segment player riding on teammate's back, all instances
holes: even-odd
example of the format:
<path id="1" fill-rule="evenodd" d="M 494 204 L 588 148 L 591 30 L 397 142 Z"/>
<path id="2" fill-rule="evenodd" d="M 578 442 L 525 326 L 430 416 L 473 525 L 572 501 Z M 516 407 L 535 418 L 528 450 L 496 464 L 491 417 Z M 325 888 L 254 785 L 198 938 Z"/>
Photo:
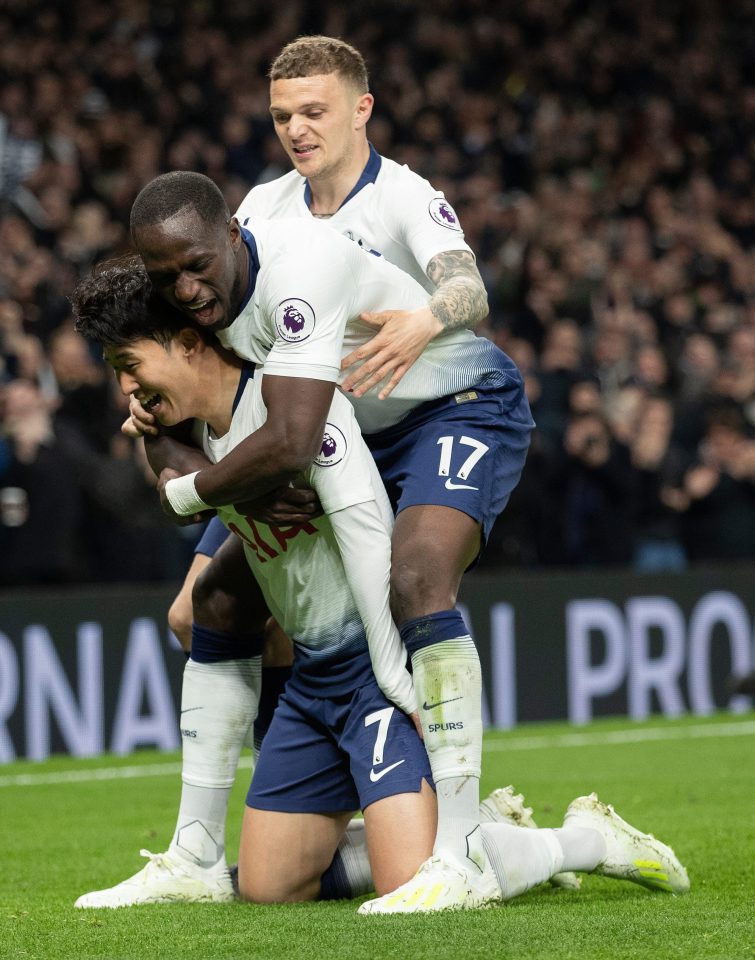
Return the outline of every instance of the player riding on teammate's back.
<path id="1" fill-rule="evenodd" d="M 461 576 L 478 553 L 486 529 L 518 480 L 532 424 L 522 393 L 518 405 L 477 392 L 474 397 L 462 387 L 482 383 L 475 375 L 466 384 L 449 382 L 447 388 L 465 396 L 448 395 L 445 409 L 425 409 L 423 402 L 394 429 L 378 406 L 370 447 L 383 464 L 392 463 L 393 476 L 383 473 L 384 481 L 404 485 L 392 545 L 391 601 L 394 615 L 412 652 L 415 676 L 434 686 L 453 683 L 453 677 L 466 677 L 471 685 L 463 697 L 454 692 L 451 723 L 462 725 L 469 742 L 460 750 L 448 747 L 463 762 L 449 761 L 431 713 L 422 717 L 439 795 L 439 832 L 435 849 L 442 859 L 457 861 L 474 878 L 485 858 L 477 835 L 481 741 L 480 665 L 474 645 L 454 604 Z M 409 171 L 373 154 L 364 131 L 372 107 L 364 61 L 353 47 L 331 38 L 309 37 L 288 44 L 271 68 L 271 111 L 278 134 L 297 171 L 278 182 L 295 195 L 297 177 L 301 202 L 295 211 L 298 224 L 320 218 L 410 271 L 432 294 L 410 310 L 386 301 L 383 312 L 361 316 L 363 340 L 342 362 L 348 373 L 342 387 L 359 400 L 378 384 L 381 398 L 389 395 L 429 343 L 449 338 L 449 331 L 476 324 L 487 312 L 485 289 L 454 214 L 443 195 Z M 201 630 L 232 652 L 242 648 L 229 634 L 244 616 L 212 619 L 230 608 L 227 588 L 228 555 L 222 561 L 223 577 L 206 575 L 222 567 L 213 560 L 197 586 Z M 471 411 L 495 422 L 498 437 L 491 445 L 468 428 Z M 504 455 L 503 470 L 494 483 L 477 490 L 467 474 L 494 476 L 488 448 Z M 273 188 L 267 185 L 253 190 L 244 206 L 255 217 L 255 197 L 271 202 L 266 212 L 278 217 Z M 431 486 L 424 474 L 429 469 L 446 500 L 426 500 Z M 521 389 L 521 380 L 511 364 L 511 389 Z M 473 500 L 487 497 L 484 518 Z M 220 791 L 233 771 L 230 765 L 223 779 L 216 779 Z M 246 729 L 240 723 L 234 736 L 243 738 Z M 223 702 L 221 677 L 215 700 Z M 414 442 L 421 431 L 425 445 Z M 193 303 L 200 313 L 207 304 Z M 412 472 L 400 475 L 412 461 Z M 426 399 L 440 395 L 431 389 Z M 368 340 L 370 329 L 380 332 Z"/>
<path id="2" fill-rule="evenodd" d="M 374 681 L 370 659 L 384 687 L 405 711 L 414 707 L 404 656 L 387 608 L 390 516 L 379 476 L 360 437 L 349 402 L 336 394 L 329 410 L 326 433 L 303 479 L 317 488 L 327 516 L 290 531 L 259 527 L 235 507 L 219 505 L 220 514 L 246 545 L 246 558 L 264 594 L 251 625 L 263 623 L 269 606 L 298 644 L 294 675 L 276 711 L 249 795 L 242 834 L 239 878 L 243 895 L 260 902 L 354 895 L 374 887 L 385 891 L 412 873 L 431 848 L 436 816 L 425 753 L 410 719 L 387 702 Z M 266 376 L 219 346 L 213 335 L 150 297 L 150 287 L 140 263 L 133 258 L 105 268 L 76 289 L 73 305 L 78 330 L 101 343 L 123 391 L 135 393 L 167 427 L 192 417 L 202 421 L 192 433 L 211 460 L 224 459 L 265 425 L 270 389 Z M 656 889 L 682 893 L 687 887 L 686 873 L 668 847 L 630 826 L 592 795 L 572 802 L 561 830 L 520 829 L 535 826 L 521 798 L 506 788 L 493 792 L 481 806 L 481 832 L 500 898 L 510 899 L 566 868 L 594 871 Z M 434 860 L 398 892 L 361 905 L 360 913 L 435 910 L 439 901 L 465 908 L 479 902 L 480 890 L 472 888 L 461 868 L 446 869 L 446 886 L 437 886 Z M 162 900 L 182 899 L 187 891 L 202 892 L 202 874 L 157 855 L 141 873 L 112 889 L 84 895 L 76 906 L 121 906 L 138 898 L 162 879 Z M 360 805 L 365 819 L 346 829 L 351 812 Z M 359 835 L 366 828 L 370 857 Z M 172 870 L 172 888 L 163 876 Z"/>

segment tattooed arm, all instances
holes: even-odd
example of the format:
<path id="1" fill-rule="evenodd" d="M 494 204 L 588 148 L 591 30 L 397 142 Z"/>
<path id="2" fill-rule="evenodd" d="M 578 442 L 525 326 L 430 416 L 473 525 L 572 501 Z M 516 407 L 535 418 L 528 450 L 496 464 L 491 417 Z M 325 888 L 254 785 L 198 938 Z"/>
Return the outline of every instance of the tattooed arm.
<path id="1" fill-rule="evenodd" d="M 441 324 L 444 330 L 451 330 L 461 328 L 473 328 L 487 316 L 488 310 L 487 293 L 472 254 L 467 251 L 458 250 L 441 253 L 431 259 L 426 271 L 429 278 L 435 285 L 436 289 L 429 303 L 429 307 L 433 315 Z"/>
<path id="2" fill-rule="evenodd" d="M 343 359 L 341 369 L 345 370 L 359 361 L 365 361 L 343 381 L 342 388 L 360 397 L 391 375 L 379 393 L 380 400 L 386 398 L 433 338 L 444 332 L 465 328 L 474 328 L 488 313 L 487 293 L 472 254 L 466 250 L 444 252 L 433 257 L 427 267 L 427 275 L 436 288 L 427 306 L 413 311 L 387 311 L 362 315 L 361 320 L 373 326 L 379 331 L 376 336 Z"/>

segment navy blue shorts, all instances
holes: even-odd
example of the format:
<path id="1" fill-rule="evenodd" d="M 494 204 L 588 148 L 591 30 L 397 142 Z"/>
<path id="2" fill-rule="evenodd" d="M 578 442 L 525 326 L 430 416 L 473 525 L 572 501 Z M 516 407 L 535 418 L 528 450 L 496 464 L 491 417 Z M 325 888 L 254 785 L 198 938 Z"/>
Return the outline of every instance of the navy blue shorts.
<path id="1" fill-rule="evenodd" d="M 219 518 L 216 516 L 211 518 L 207 524 L 205 529 L 194 549 L 194 554 L 201 554 L 211 558 L 230 535 L 228 530 Z"/>
<path id="2" fill-rule="evenodd" d="M 335 813 L 356 811 L 388 796 L 419 792 L 423 779 L 433 785 L 427 753 L 410 718 L 388 701 L 373 679 L 349 693 L 333 697 L 313 696 L 295 682 L 293 676 L 280 699 L 269 730 L 265 738 L 247 797 L 247 805 L 256 809 L 294 813 Z"/>
<path id="3" fill-rule="evenodd" d="M 515 380 L 511 385 L 498 389 L 477 388 L 420 405 L 398 424 L 381 432 L 365 436 L 387 490 L 395 513 L 414 505 L 437 505 L 451 507 L 466 513 L 482 525 L 483 543 L 518 482 L 524 465 L 534 424 L 521 381 Z"/>

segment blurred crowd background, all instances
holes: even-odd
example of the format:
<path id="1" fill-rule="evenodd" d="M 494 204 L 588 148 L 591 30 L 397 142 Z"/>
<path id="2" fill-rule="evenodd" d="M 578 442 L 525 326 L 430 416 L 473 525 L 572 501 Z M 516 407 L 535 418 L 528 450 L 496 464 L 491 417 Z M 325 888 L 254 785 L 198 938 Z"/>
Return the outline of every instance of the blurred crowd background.
<path id="1" fill-rule="evenodd" d="M 755 17 L 753 0 L 523 0 L 513 5 L 494 0 L 377 0 L 148 2 L 144 0 L 1 0 L 0 5 L 0 585 L 181 579 L 197 532 L 164 523 L 142 451 L 118 432 L 127 407 L 99 356 L 72 331 L 67 295 L 98 260 L 129 250 L 126 226 L 131 202 L 143 184 L 166 169 L 194 169 L 213 177 L 234 209 L 249 188 L 289 169 L 269 122 L 267 67 L 284 43 L 303 33 L 327 33 L 355 43 L 367 59 L 376 106 L 368 132 L 377 149 L 430 179 L 455 205 L 489 290 L 491 313 L 483 329 L 522 367 L 538 427 L 522 483 L 495 529 L 482 563 L 489 567 L 630 565 L 638 571 L 673 570 L 708 561 L 736 561 L 755 556 Z"/>

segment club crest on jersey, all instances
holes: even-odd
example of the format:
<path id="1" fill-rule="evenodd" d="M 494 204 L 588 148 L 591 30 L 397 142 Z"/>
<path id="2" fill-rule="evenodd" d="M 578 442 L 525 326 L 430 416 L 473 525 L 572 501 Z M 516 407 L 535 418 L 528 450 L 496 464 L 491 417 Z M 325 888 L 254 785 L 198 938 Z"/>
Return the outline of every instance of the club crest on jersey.
<path id="1" fill-rule="evenodd" d="M 343 459 L 346 453 L 347 446 L 345 437 L 341 430 L 333 423 L 327 422 L 325 428 L 322 445 L 320 451 L 313 461 L 317 466 L 327 467 L 335 465 Z"/>
<path id="2" fill-rule="evenodd" d="M 430 202 L 428 210 L 430 215 L 434 221 L 442 226 L 455 230 L 460 231 L 461 229 L 458 218 L 452 206 L 443 198 L 435 198 Z"/>
<path id="3" fill-rule="evenodd" d="M 315 324 L 315 312 L 306 301 L 295 298 L 281 302 L 275 310 L 275 325 L 278 336 L 285 341 L 295 343 L 305 340 L 312 334 Z"/>

